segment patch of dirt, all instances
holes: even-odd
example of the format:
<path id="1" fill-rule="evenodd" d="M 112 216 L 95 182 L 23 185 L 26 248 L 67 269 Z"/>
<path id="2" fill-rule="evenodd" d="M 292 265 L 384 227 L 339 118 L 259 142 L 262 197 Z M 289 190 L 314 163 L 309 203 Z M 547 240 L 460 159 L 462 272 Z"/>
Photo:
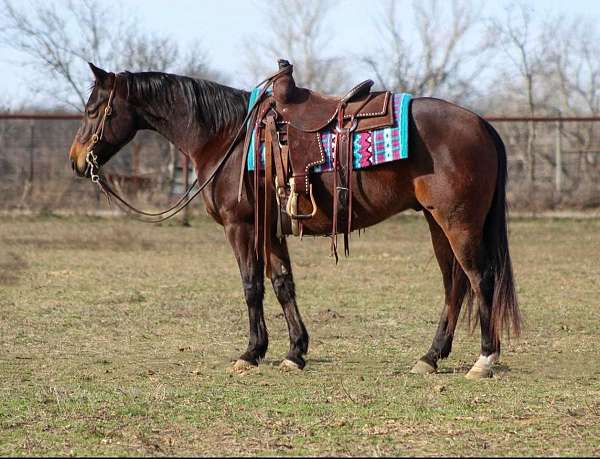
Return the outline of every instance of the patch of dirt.
<path id="1" fill-rule="evenodd" d="M 11 251 L 4 252 L 0 251 L 0 285 L 9 285 L 17 283 L 23 272 L 28 268 L 28 264 L 24 258 L 16 253 Z"/>
<path id="2" fill-rule="evenodd" d="M 344 317 L 336 311 L 329 308 L 325 309 L 327 310 L 322 310 L 317 313 L 317 315 L 316 319 L 323 322 L 326 321 L 338 319 Z"/>
<path id="3" fill-rule="evenodd" d="M 110 250 L 123 250 L 127 251 L 150 250 L 156 248 L 156 243 L 139 236 L 129 229 L 117 227 L 113 227 L 105 231 L 96 231 L 85 233 L 77 233 L 71 232 L 63 235 L 59 238 L 47 237 L 40 236 L 30 237 L 29 236 L 4 238 L 2 242 L 7 245 L 19 245 L 33 247 L 37 249 L 50 250 L 54 249 L 65 250 L 74 250 L 89 249 L 99 244 L 105 249 Z"/>

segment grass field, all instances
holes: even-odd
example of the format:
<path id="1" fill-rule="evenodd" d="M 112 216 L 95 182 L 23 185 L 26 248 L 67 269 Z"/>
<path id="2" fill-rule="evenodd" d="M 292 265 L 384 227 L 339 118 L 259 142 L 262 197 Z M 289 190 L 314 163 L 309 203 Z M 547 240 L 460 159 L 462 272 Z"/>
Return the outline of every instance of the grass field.
<path id="1" fill-rule="evenodd" d="M 401 217 L 386 222 L 353 239 L 352 255 L 336 267 L 328 255 L 328 239 L 291 240 L 299 305 L 312 338 L 305 371 L 281 374 L 277 366 L 287 351 L 287 327 L 270 287 L 264 302 L 272 345 L 260 369 L 239 377 L 228 370 L 247 345 L 247 319 L 237 267 L 219 226 L 205 218 L 195 219 L 193 227 L 151 226 L 120 219 L 3 217 L 0 227 L 0 454 L 155 455 L 259 454 L 376 455 L 600 455 L 600 220 L 515 220 L 511 226 L 511 247 L 525 325 L 523 338 L 506 343 L 494 379 L 473 382 L 463 377 L 479 353 L 479 333 L 469 334 L 465 325 L 460 325 L 451 358 L 441 362 L 440 373 L 426 377 L 407 373 L 431 342 L 442 303 L 441 277 L 432 252 L 426 222 L 421 218 Z"/>

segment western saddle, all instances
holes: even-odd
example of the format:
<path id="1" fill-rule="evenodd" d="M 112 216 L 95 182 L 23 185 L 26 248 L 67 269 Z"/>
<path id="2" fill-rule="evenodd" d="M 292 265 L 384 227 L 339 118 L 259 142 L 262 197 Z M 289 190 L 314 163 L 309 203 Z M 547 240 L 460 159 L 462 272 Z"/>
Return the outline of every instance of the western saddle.
<path id="1" fill-rule="evenodd" d="M 254 150 L 248 153 L 251 132 L 247 132 L 243 155 L 254 154 L 255 248 L 258 257 L 262 251 L 267 277 L 271 274 L 269 258 L 273 200 L 277 203 L 277 235 L 282 238 L 284 234 L 302 235 L 303 222 L 313 217 L 318 209 L 313 193 L 310 177 L 312 167 L 324 164 L 326 160 L 320 137 L 321 130 L 334 128 L 333 153 L 333 179 L 332 252 L 337 260 L 337 236 L 340 226 L 344 237 L 345 254 L 348 254 L 348 235 L 352 229 L 352 201 L 353 133 L 386 127 L 394 124 L 391 92 L 370 92 L 373 80 L 367 80 L 357 85 L 342 97 L 329 96 L 296 86 L 292 72 L 294 67 L 286 60 L 278 60 L 279 71 L 269 79 L 254 107 L 248 127 L 255 132 Z M 299 210 L 299 196 L 313 207 L 310 211 L 304 213 Z M 265 149 L 264 166 L 260 156 L 260 145 L 264 142 Z M 272 85 L 272 94 L 266 94 L 267 87 Z M 242 178 L 246 165 L 246 155 L 242 167 Z M 239 191 L 241 198 L 242 182 L 241 178 Z"/>

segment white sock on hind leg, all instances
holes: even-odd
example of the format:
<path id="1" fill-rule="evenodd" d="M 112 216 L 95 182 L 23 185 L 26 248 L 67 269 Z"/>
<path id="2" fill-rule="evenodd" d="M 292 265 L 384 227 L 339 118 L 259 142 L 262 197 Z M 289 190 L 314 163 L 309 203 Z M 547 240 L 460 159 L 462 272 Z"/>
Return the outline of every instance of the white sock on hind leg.
<path id="1" fill-rule="evenodd" d="M 498 359 L 498 355 L 497 353 L 493 353 L 488 356 L 480 355 L 474 366 L 475 367 L 485 370 L 490 370 L 492 366 Z"/>

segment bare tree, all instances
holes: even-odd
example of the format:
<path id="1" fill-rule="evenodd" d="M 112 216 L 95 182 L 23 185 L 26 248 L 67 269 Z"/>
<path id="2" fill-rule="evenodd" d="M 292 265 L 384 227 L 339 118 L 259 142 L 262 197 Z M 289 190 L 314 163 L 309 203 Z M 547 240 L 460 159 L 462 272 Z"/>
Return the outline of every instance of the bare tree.
<path id="1" fill-rule="evenodd" d="M 596 59 L 600 52 L 599 39 L 595 24 L 583 17 L 556 15 L 544 18 L 535 12 L 529 4 L 521 1 L 510 4 L 502 17 L 491 22 L 490 32 L 496 38 L 503 60 L 496 63 L 497 76 L 493 83 L 493 91 L 502 101 L 503 108 L 512 112 L 526 112 L 528 116 L 543 115 L 592 115 L 600 113 L 600 62 Z M 596 166 L 596 157 L 587 153 L 595 144 L 597 133 L 593 123 L 556 125 L 556 131 L 565 142 L 579 152 L 578 157 L 579 166 L 576 170 L 557 165 L 553 149 L 539 147 L 546 139 L 537 132 L 545 129 L 533 122 L 528 122 L 526 131 L 522 135 L 526 145 L 523 154 L 529 198 L 534 199 L 539 175 L 551 168 L 562 167 L 561 174 L 568 179 L 574 188 L 583 183 L 582 177 L 589 180 Z M 514 157 L 520 152 L 517 148 L 513 153 Z"/>
<path id="2" fill-rule="evenodd" d="M 0 112 L 8 112 L 10 109 L 10 104 L 8 99 L 6 95 L 5 94 L 1 94 L 3 95 L 0 95 Z"/>
<path id="3" fill-rule="evenodd" d="M 348 75 L 341 63 L 341 58 L 336 56 L 326 56 L 323 51 L 331 37 L 324 32 L 328 12 L 331 10 L 332 4 L 329 0 L 289 0 L 263 3 L 261 10 L 263 14 L 264 24 L 268 29 L 267 38 L 257 46 L 255 42 L 248 41 L 246 48 L 248 69 L 255 81 L 261 80 L 268 74 L 277 70 L 276 62 L 278 58 L 288 59 L 294 66 L 294 76 L 299 84 L 328 93 L 339 93 L 348 81 Z"/>
<path id="4" fill-rule="evenodd" d="M 391 90 L 408 92 L 420 95 L 443 96 L 461 102 L 474 91 L 473 78 L 481 72 L 481 62 L 491 50 L 490 42 L 476 39 L 476 31 L 483 23 L 480 9 L 474 7 L 469 0 L 453 0 L 449 3 L 436 0 L 429 0 L 422 2 L 414 2 L 411 16 L 404 9 L 402 17 L 397 10 L 397 2 L 390 0 L 377 18 L 381 33 L 382 48 L 371 56 L 365 56 L 361 59 L 373 73 L 377 79 L 379 86 Z M 417 33 L 411 33 L 413 29 L 413 23 Z"/>
<path id="5" fill-rule="evenodd" d="M 543 27 L 546 34 L 552 34 L 552 42 L 548 37 L 544 38 L 544 42 L 553 44 L 549 48 L 547 64 L 551 73 L 544 81 L 544 87 L 550 95 L 549 99 L 560 112 L 577 115 L 585 114 L 600 115 L 600 63 L 597 57 L 600 53 L 600 39 L 595 24 L 588 19 L 580 17 L 567 18 L 557 17 Z M 576 177 L 572 177 L 573 187 L 584 186 L 595 181 L 600 163 L 595 155 L 588 153 L 597 141 L 597 130 L 592 122 L 569 128 L 561 131 L 576 144 L 579 151 Z M 563 170 L 563 175 L 569 178 L 569 173 Z"/>
<path id="6" fill-rule="evenodd" d="M 186 73 L 198 78 L 211 78 L 220 76 L 211 70 L 202 46 L 197 42 L 185 52 L 172 38 L 144 31 L 138 25 L 138 20 L 132 12 L 92 0 L 31 1 L 16 3 L 10 0 L 0 0 L 0 43 L 22 54 L 24 63 L 32 69 L 30 85 L 33 91 L 47 95 L 57 103 L 80 110 L 84 107 L 91 78 L 87 62 L 91 61 L 110 70 L 159 71 Z M 108 167 L 129 170 L 134 174 L 151 171 L 155 171 L 159 177 L 167 176 L 166 171 L 173 166 L 176 159 L 173 149 L 165 141 L 147 133 L 138 136 L 127 150 L 128 154 L 121 155 Z M 130 152 L 138 152 L 143 144 L 145 152 L 145 171 L 138 167 Z M 155 183 L 159 188 L 162 183 L 160 179 Z M 158 152 L 150 158 L 149 152 Z M 23 196 L 30 194 L 27 188 Z"/>
<path id="7" fill-rule="evenodd" d="M 223 83 L 227 83 L 229 79 L 229 76 L 217 70 L 210 66 L 210 60 L 205 50 L 199 41 L 193 41 L 188 47 L 187 51 L 180 56 L 180 63 L 178 69 L 181 74 L 200 79 L 207 79 Z"/>
<path id="8" fill-rule="evenodd" d="M 500 77 L 505 77 L 515 70 L 522 83 L 517 94 L 524 94 L 526 101 L 526 108 L 530 117 L 535 116 L 538 105 L 536 94 L 538 80 L 542 78 L 543 72 L 547 70 L 546 60 L 547 56 L 543 41 L 538 28 L 535 28 L 533 10 L 527 3 L 520 1 L 511 4 L 506 8 L 504 18 L 500 20 L 491 21 L 490 33 L 496 37 L 498 45 L 504 52 L 505 56 L 511 65 L 505 68 Z M 528 180 L 531 188 L 534 187 L 536 172 L 536 155 L 534 149 L 536 134 L 536 124 L 530 120 L 528 127 L 526 158 L 528 166 Z"/>
<path id="9" fill-rule="evenodd" d="M 178 44 L 169 38 L 139 31 L 135 14 L 92 0 L 64 0 L 59 3 L 36 0 L 16 4 L 9 0 L 3 0 L 0 4 L 0 44 L 15 50 L 24 56 L 24 63 L 30 67 L 35 75 L 30 82 L 33 90 L 50 96 L 60 103 L 80 109 L 84 105 L 90 78 L 86 63 L 90 61 L 110 69 L 175 71 L 193 66 L 196 75 L 211 75 L 205 55 L 197 44 L 193 53 L 183 55 Z"/>
<path id="10" fill-rule="evenodd" d="M 580 17 L 569 18 L 557 17 L 543 25 L 544 35 L 543 42 L 552 44 L 546 53 L 547 59 L 546 65 L 550 74 L 550 78 L 545 78 L 543 87 L 555 94 L 554 106 L 565 112 L 573 114 L 600 114 L 600 61 L 598 57 L 600 53 L 600 38 L 595 24 L 590 21 Z"/>

